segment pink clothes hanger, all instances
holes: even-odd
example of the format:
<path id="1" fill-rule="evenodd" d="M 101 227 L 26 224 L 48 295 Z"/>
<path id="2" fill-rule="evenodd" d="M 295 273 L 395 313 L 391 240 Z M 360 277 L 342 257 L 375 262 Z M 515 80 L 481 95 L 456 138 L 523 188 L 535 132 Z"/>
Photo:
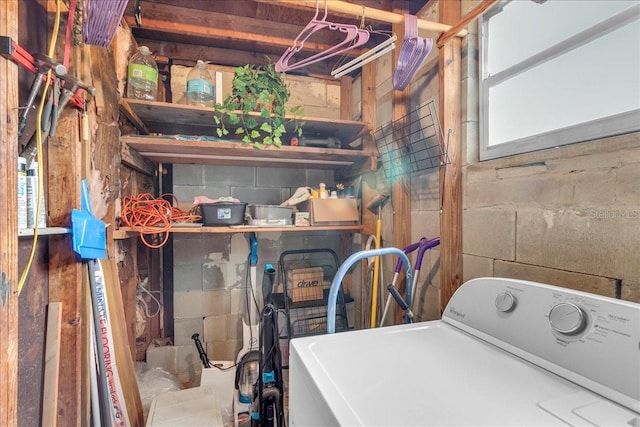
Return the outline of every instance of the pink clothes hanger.
<path id="1" fill-rule="evenodd" d="M 369 39 L 369 32 L 354 25 L 332 23 L 326 20 L 328 12 L 327 5 L 327 0 L 325 0 L 325 14 L 321 20 L 317 19 L 319 13 L 318 0 L 316 0 L 316 13 L 314 17 L 300 33 L 293 42 L 293 46 L 287 49 L 277 62 L 275 66 L 276 71 L 280 72 L 284 72 L 304 67 L 347 51 L 366 44 Z M 340 32 L 345 33 L 345 39 L 340 43 L 314 55 L 300 60 L 290 65 L 289 62 L 293 57 L 297 53 L 303 49 L 305 41 L 313 34 L 321 29 L 327 29 Z"/>

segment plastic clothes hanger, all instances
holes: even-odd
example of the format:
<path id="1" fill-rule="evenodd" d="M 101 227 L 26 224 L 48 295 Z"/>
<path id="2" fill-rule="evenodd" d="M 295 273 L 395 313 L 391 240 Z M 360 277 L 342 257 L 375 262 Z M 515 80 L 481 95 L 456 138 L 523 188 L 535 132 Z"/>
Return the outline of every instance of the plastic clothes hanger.
<path id="1" fill-rule="evenodd" d="M 395 90 L 404 90 L 413 78 L 432 49 L 433 43 L 433 39 L 425 39 L 418 36 L 417 16 L 405 14 L 405 32 L 403 44 L 399 53 L 397 66 L 393 79 L 393 85 Z"/>
<path id="2" fill-rule="evenodd" d="M 395 42 L 398 37 L 394 34 L 383 42 L 359 56 L 332 71 L 331 74 L 336 79 L 341 77 L 360 67 L 395 49 Z"/>
<path id="3" fill-rule="evenodd" d="M 327 0 L 325 0 L 325 14 L 321 20 L 317 19 L 319 13 L 318 0 L 316 0 L 316 13 L 314 17 L 300 33 L 293 42 L 293 46 L 288 48 L 276 63 L 275 68 L 277 72 L 284 72 L 304 67 L 336 55 L 366 44 L 369 39 L 369 32 L 354 25 L 333 23 L 325 20 L 328 14 Z M 303 49 L 305 41 L 313 34 L 322 29 L 327 29 L 341 32 L 346 34 L 344 40 L 338 44 L 312 56 L 300 60 L 293 64 L 289 65 L 289 62 L 295 54 L 299 52 Z"/>

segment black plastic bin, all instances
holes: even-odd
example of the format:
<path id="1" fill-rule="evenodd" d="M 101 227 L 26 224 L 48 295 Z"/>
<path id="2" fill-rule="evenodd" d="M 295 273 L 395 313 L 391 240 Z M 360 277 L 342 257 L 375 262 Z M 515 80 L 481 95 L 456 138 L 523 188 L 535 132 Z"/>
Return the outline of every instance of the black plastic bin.
<path id="1" fill-rule="evenodd" d="M 248 203 L 240 202 L 235 203 L 223 202 L 219 202 L 217 203 L 212 203 L 200 204 L 202 215 L 202 221 L 204 226 L 219 226 L 240 225 L 244 223 L 245 215 L 245 209 Z"/>

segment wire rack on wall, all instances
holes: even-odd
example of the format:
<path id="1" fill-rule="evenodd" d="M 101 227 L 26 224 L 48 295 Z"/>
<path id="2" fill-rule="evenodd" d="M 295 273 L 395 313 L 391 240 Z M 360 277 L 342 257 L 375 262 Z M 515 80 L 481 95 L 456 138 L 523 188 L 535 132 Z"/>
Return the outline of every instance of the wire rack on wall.
<path id="1" fill-rule="evenodd" d="M 424 171 L 444 165 L 449 163 L 447 151 L 434 100 L 430 100 L 419 106 L 401 118 L 377 129 L 374 135 L 379 155 L 385 175 L 390 180 L 400 177 L 414 175 Z"/>

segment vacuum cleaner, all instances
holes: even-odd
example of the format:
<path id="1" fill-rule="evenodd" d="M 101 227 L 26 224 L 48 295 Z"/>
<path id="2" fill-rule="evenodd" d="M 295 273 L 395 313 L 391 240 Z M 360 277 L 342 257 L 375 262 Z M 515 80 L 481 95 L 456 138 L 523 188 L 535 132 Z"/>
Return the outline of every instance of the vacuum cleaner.
<path id="1" fill-rule="evenodd" d="M 284 389 L 283 385 L 281 355 L 279 344 L 279 332 L 277 320 L 277 309 L 273 303 L 272 292 L 276 271 L 271 264 L 266 264 L 264 271 L 262 285 L 262 292 L 264 304 L 260 316 L 259 349 L 253 349 L 245 353 L 239 361 L 236 370 L 235 387 L 238 392 L 238 404 L 246 405 L 249 410 L 245 413 L 241 412 L 237 413 L 238 426 L 247 427 L 284 427 Z"/>
<path id="2" fill-rule="evenodd" d="M 261 318 L 259 361 L 259 373 L 253 405 L 252 418 L 252 427 L 284 427 L 284 394 L 281 357 L 279 342 L 279 332 L 277 318 L 277 311 L 272 299 L 272 290 L 276 272 L 272 265 L 266 264 L 264 272 L 262 286 L 262 290 L 264 302 Z"/>

